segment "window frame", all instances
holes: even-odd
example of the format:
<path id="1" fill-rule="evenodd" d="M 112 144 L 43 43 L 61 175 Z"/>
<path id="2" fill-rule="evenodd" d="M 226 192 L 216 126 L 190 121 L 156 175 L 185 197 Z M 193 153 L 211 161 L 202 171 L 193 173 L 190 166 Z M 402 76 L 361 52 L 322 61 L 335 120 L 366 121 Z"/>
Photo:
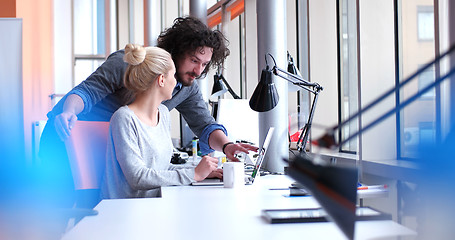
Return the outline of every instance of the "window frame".
<path id="1" fill-rule="evenodd" d="M 416 4 L 416 39 L 419 44 L 426 44 L 430 42 L 434 44 L 432 60 L 439 56 L 440 48 L 439 39 L 440 41 L 439 18 L 439 1 L 437 0 L 432 1 L 433 6 Z M 434 101 L 434 121 L 430 122 L 434 124 L 428 124 L 428 121 L 419 122 L 418 129 L 419 134 L 422 125 L 426 126 L 430 125 L 434 127 L 433 144 L 437 144 L 443 141 L 441 135 L 442 131 L 441 118 L 442 120 L 441 90 L 441 86 L 437 86 L 429 92 L 434 92 L 433 96 L 422 96 L 417 100 L 412 103 Z M 407 76 L 403 76 L 404 60 L 401 53 L 405 43 L 402 42 L 403 27 L 402 26 L 402 6 L 401 2 L 404 0 L 394 0 L 395 4 L 396 26 L 395 36 L 396 42 L 396 65 L 397 69 L 396 74 L 396 78 L 397 86 L 403 80 L 408 78 Z M 396 144 L 397 148 L 397 159 L 409 161 L 416 161 L 417 159 L 416 152 L 407 151 L 405 143 L 406 138 L 404 109 L 403 109 L 397 113 L 397 121 L 396 126 L 397 130 L 397 140 Z M 433 37 L 430 39 L 421 39 L 419 33 L 420 28 L 419 17 L 420 12 L 433 12 Z M 440 77 L 440 64 L 434 64 L 434 65 L 411 80 L 416 82 L 417 86 L 419 92 L 421 88 L 421 82 L 420 78 L 431 69 L 433 70 L 433 81 Z M 396 105 L 407 99 L 402 99 L 402 91 L 397 91 Z M 426 64 L 426 62 L 422 62 L 417 68 L 418 70 Z"/>
<path id="2" fill-rule="evenodd" d="M 73 35 L 72 41 L 73 56 L 72 62 L 73 68 L 72 85 L 72 89 L 86 78 L 77 79 L 77 71 L 76 63 L 82 61 L 92 61 L 93 66 L 91 70 L 94 70 L 98 66 L 103 63 L 109 54 L 110 54 L 112 47 L 116 47 L 116 41 L 111 41 L 112 39 L 111 33 L 112 25 L 111 19 L 117 16 L 111 12 L 115 10 L 115 6 L 112 6 L 112 0 L 93 0 L 96 5 L 96 15 L 93 19 L 97 22 L 92 22 L 97 29 L 102 29 L 102 31 L 97 31 L 95 39 L 92 39 L 92 44 L 96 45 L 96 51 L 94 48 L 94 53 L 76 53 L 75 45 L 77 40 L 75 36 L 77 35 L 76 31 L 75 24 L 78 20 L 76 15 L 75 17 L 75 4 L 78 2 L 73 0 L 71 2 L 72 35 Z M 117 30 L 112 33 L 116 34 Z M 100 42 L 99 38 L 103 39 Z"/>

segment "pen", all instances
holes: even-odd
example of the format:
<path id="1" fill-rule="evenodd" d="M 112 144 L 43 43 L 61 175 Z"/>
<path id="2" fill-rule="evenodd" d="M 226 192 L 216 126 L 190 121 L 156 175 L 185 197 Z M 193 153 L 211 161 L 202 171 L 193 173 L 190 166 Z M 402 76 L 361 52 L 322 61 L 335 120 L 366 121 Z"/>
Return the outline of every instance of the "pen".
<path id="1" fill-rule="evenodd" d="M 360 190 L 375 189 L 386 189 L 387 187 L 387 185 L 373 185 L 369 186 L 361 186 L 356 189 Z"/>

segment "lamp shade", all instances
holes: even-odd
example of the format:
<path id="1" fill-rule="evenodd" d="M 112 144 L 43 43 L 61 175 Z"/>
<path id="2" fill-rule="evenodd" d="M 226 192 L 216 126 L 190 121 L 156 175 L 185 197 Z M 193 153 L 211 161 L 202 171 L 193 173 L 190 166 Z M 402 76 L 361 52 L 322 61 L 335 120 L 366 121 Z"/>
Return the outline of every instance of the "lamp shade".
<path id="1" fill-rule="evenodd" d="M 211 99 L 215 99 L 220 96 L 227 92 L 228 90 L 227 86 L 224 83 L 220 75 L 216 74 L 215 76 L 214 74 L 214 83 L 212 89 L 212 93 L 210 97 Z"/>
<path id="2" fill-rule="evenodd" d="M 277 92 L 275 84 L 272 81 L 272 71 L 268 69 L 263 69 L 261 74 L 261 78 L 249 102 L 250 108 L 255 111 L 260 112 L 264 112 L 268 111 L 272 109 L 277 105 L 279 100 L 279 96 Z"/>

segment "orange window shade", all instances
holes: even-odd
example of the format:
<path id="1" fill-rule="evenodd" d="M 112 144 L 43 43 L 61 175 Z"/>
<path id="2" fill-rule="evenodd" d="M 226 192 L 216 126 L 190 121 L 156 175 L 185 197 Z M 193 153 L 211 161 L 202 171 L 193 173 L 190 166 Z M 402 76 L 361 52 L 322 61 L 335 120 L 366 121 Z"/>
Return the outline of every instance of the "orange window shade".
<path id="1" fill-rule="evenodd" d="M 2 0 L 2 1 L 0 5 L 0 17 L 3 18 L 16 18 L 16 0 Z"/>
<path id="2" fill-rule="evenodd" d="M 231 12 L 231 20 L 235 19 L 238 16 L 244 12 L 244 0 L 237 0 L 229 6 L 226 10 Z"/>
<path id="3" fill-rule="evenodd" d="M 221 13 L 220 11 L 215 14 L 209 17 L 207 21 L 207 24 L 209 28 L 212 28 L 221 23 Z"/>

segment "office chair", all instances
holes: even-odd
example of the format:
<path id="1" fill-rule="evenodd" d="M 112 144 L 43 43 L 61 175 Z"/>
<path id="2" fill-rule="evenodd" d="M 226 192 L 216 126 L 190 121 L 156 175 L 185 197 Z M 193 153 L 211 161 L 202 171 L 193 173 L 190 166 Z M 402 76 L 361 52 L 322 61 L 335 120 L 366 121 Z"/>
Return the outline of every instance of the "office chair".
<path id="1" fill-rule="evenodd" d="M 97 205 L 100 200 L 100 187 L 105 167 L 105 161 L 109 126 L 109 122 L 81 121 L 77 121 L 71 131 L 71 135 L 65 142 L 66 147 L 73 177 L 74 184 L 76 192 L 76 209 L 91 209 Z"/>

